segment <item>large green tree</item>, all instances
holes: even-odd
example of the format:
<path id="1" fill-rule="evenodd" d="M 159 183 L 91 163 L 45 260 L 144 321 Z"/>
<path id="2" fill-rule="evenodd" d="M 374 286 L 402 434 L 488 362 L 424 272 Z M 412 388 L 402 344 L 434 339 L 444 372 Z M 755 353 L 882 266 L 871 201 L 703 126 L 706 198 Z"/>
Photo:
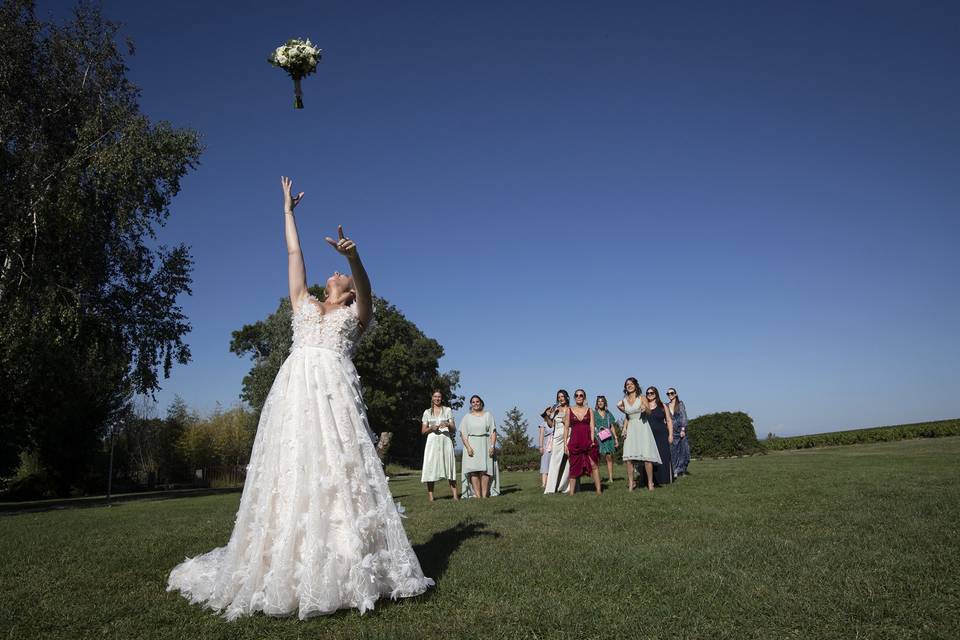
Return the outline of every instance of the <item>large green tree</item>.
<path id="1" fill-rule="evenodd" d="M 60 26 L 38 20 L 31 0 L 3 0 L 0 9 L 0 297 L 0 475 L 10 474 L 22 451 L 37 455 L 59 492 L 67 491 L 87 470 L 108 421 L 131 392 L 150 393 L 158 389 L 161 374 L 168 375 L 174 362 L 186 363 L 191 355 L 183 339 L 190 327 L 176 299 L 189 291 L 192 259 L 185 244 L 169 247 L 158 244 L 154 232 L 165 222 L 182 177 L 200 160 L 199 134 L 163 122 L 153 123 L 138 110 L 138 89 L 127 80 L 124 56 L 117 45 L 118 29 L 90 5 L 81 4 L 70 21 Z"/>
<path id="2" fill-rule="evenodd" d="M 376 327 L 361 340 L 354 361 L 363 385 L 364 398 L 372 428 L 380 433 L 381 443 L 389 443 L 389 459 L 413 465 L 421 463 L 423 447 L 419 427 L 421 414 L 429 405 L 429 398 L 434 387 L 440 389 L 449 405 L 456 409 L 462 406 L 464 398 L 456 393 L 459 386 L 459 371 L 440 373 L 438 362 L 445 352 L 439 342 L 427 336 L 394 306 L 382 298 L 375 298 Z M 239 356 L 251 356 L 254 364 L 243 382 L 241 397 L 259 412 L 263 405 L 277 372 L 288 354 L 292 341 L 291 306 L 288 298 L 283 298 L 275 312 L 264 319 L 233 332 L 230 350 Z M 318 298 L 323 299 L 324 289 L 315 285 L 309 289 Z"/>

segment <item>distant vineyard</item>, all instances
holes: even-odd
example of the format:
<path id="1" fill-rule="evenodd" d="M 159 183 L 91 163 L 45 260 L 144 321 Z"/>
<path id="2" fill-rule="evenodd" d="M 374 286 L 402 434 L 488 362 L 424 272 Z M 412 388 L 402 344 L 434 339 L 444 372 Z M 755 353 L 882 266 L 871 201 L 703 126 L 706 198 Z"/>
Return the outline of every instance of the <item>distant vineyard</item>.
<path id="1" fill-rule="evenodd" d="M 778 450 L 799 449 L 881 442 L 920 438 L 931 438 L 960 435 L 960 418 L 931 422 L 870 428 L 781 438 L 779 437 L 769 438 L 761 442 L 762 446 L 768 450 Z"/>

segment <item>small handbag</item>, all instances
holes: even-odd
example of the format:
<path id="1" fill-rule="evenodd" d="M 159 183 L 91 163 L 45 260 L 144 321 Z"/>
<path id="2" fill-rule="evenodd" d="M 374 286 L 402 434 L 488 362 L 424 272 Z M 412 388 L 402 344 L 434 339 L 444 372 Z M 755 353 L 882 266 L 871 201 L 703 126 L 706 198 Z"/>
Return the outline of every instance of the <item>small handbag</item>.
<path id="1" fill-rule="evenodd" d="M 612 437 L 612 431 L 608 428 L 602 428 L 598 433 L 599 439 L 604 442 L 608 440 Z"/>

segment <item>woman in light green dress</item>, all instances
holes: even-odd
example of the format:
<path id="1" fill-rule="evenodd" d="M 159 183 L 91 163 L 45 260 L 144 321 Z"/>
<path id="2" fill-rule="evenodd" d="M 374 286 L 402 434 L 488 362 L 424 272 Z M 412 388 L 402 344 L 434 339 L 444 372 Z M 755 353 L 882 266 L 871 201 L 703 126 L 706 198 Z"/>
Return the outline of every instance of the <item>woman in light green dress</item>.
<path id="1" fill-rule="evenodd" d="M 421 481 L 427 484 L 428 499 L 431 503 L 434 499 L 434 487 L 437 480 L 446 479 L 449 483 L 454 500 L 458 499 L 454 445 L 453 441 L 455 425 L 451 409 L 442 404 L 443 398 L 440 390 L 433 390 L 431 408 L 424 411 L 422 418 L 422 433 L 427 437 L 424 453 Z"/>
<path id="2" fill-rule="evenodd" d="M 626 467 L 629 491 L 634 491 L 636 483 L 634 463 L 644 465 L 649 490 L 653 491 L 653 463 L 660 464 L 661 460 L 651 427 L 644 414 L 649 411 L 647 402 L 636 379 L 630 376 L 624 383 L 624 399 L 618 403 L 618 409 L 626 414 L 622 432 L 624 442 L 623 457 Z"/>
<path id="3" fill-rule="evenodd" d="M 460 425 L 460 435 L 463 446 L 461 465 L 462 473 L 469 483 L 472 496 L 489 498 L 491 479 L 497 475 L 493 456 L 496 443 L 496 428 L 492 415 L 484 410 L 483 400 L 475 394 L 470 400 L 471 411 L 462 418 Z"/>

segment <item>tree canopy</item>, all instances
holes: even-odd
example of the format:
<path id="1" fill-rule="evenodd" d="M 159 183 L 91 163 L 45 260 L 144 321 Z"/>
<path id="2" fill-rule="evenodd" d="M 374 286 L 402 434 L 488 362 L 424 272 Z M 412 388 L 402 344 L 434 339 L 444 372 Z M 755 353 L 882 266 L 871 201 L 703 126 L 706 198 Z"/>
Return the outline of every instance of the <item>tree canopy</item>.
<path id="1" fill-rule="evenodd" d="M 187 245 L 165 246 L 157 242 L 156 229 L 165 223 L 182 177 L 199 162 L 201 150 L 198 133 L 162 122 L 153 123 L 138 110 L 139 91 L 126 77 L 127 68 L 117 43 L 118 26 L 103 19 L 96 7 L 82 3 L 70 21 L 60 26 L 38 20 L 30 0 L 5 0 L 0 6 L 0 265 L 0 477 L 15 469 L 23 452 L 35 454 L 63 493 L 83 475 L 98 447 L 105 424 L 133 392 L 154 393 L 175 362 L 188 363 L 191 353 L 183 338 L 191 327 L 176 299 L 190 292 L 192 261 Z"/>
<path id="2" fill-rule="evenodd" d="M 361 339 L 354 361 L 361 381 L 371 427 L 390 443 L 390 459 L 418 466 L 422 457 L 422 441 L 419 430 L 420 416 L 428 406 L 432 389 L 440 389 L 447 404 L 457 410 L 463 405 L 463 397 L 456 394 L 459 384 L 459 371 L 439 372 L 439 359 L 444 355 L 443 347 L 434 339 L 428 337 L 393 305 L 381 298 L 375 298 L 375 328 Z M 282 298 L 276 311 L 264 319 L 233 332 L 230 350 L 239 356 L 251 356 L 253 364 L 243 383 L 241 397 L 259 412 L 263 405 L 275 377 L 288 354 L 292 342 L 291 305 L 288 298 Z M 310 288 L 310 293 L 323 300 L 324 289 L 316 285 Z"/>

